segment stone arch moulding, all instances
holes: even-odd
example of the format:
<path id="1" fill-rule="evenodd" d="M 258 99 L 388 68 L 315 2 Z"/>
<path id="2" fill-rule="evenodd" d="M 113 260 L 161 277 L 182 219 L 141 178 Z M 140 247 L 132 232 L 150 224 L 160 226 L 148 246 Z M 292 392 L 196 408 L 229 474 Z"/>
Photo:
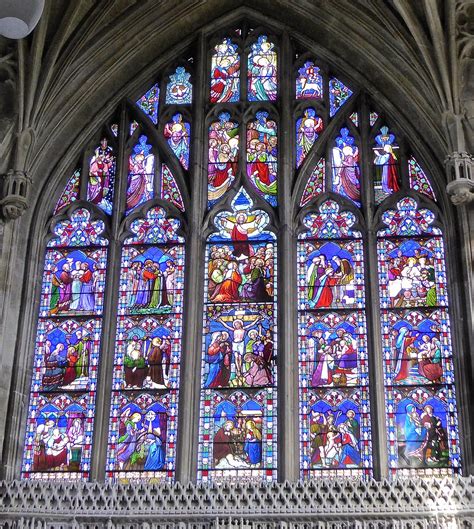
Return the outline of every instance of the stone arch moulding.
<path id="1" fill-rule="evenodd" d="M 85 141 L 98 126 L 103 123 L 103 118 L 109 116 L 122 98 L 136 92 L 139 86 L 145 87 L 144 79 L 149 79 L 152 72 L 161 71 L 163 64 L 173 64 L 173 57 L 179 56 L 183 51 L 203 49 L 203 40 L 211 35 L 216 24 L 229 27 L 244 16 L 255 19 L 257 25 L 264 24 L 273 32 L 285 34 L 305 18 L 302 13 L 294 14 L 287 20 L 288 26 L 283 23 L 285 8 L 272 19 L 264 18 L 263 12 L 246 8 L 238 9 L 230 13 L 221 12 L 231 4 L 223 2 L 215 21 L 202 28 L 195 19 L 186 30 L 181 44 L 163 51 L 158 59 L 146 54 L 147 64 L 139 74 L 127 73 L 127 79 L 116 68 L 92 96 L 96 102 L 114 82 L 120 87 L 103 99 L 104 105 L 99 104 L 91 111 L 87 111 L 86 103 L 82 93 L 74 104 L 75 108 L 71 112 L 73 116 L 46 139 L 45 134 L 36 141 L 40 154 L 30 163 L 33 180 L 34 205 L 17 224 L 16 229 L 28 229 L 19 238 L 19 252 L 28 255 L 23 273 L 23 278 L 39 278 L 41 265 L 41 237 L 50 209 L 46 207 L 53 190 L 57 188 L 66 167 L 71 167 Z M 420 153 L 432 175 L 439 183 L 440 190 L 444 187 L 441 166 L 442 159 L 440 134 L 433 125 L 433 117 L 419 98 L 416 88 L 403 90 L 405 96 L 412 92 L 415 96 L 408 106 L 416 115 L 416 120 L 410 120 L 409 110 L 402 110 L 402 103 L 397 104 L 396 94 L 401 90 L 385 78 L 383 82 L 385 90 L 378 90 L 373 83 L 367 81 L 368 74 L 363 73 L 363 68 L 351 67 L 349 59 L 338 57 L 330 47 L 324 48 L 328 28 L 322 28 L 321 43 L 312 42 L 309 46 L 316 56 L 320 56 L 353 79 L 361 87 L 365 88 L 374 100 L 392 116 L 396 116 L 399 129 L 404 130 L 412 146 Z M 13 314 L 19 315 L 19 329 L 15 348 L 11 339 L 6 358 L 6 362 L 10 368 L 16 367 L 17 374 L 12 387 L 15 391 L 10 400 L 8 410 L 13 413 L 13 419 L 7 434 L 7 452 L 4 461 L 4 476 L 11 478 L 17 476 L 18 458 L 14 448 L 15 440 L 23 437 L 20 433 L 24 427 L 24 413 L 18 412 L 26 406 L 24 400 L 31 368 L 31 347 L 32 339 L 25 330 L 32 327 L 36 317 L 38 292 L 24 288 L 21 295 L 14 293 Z M 450 276 L 454 277 L 456 268 L 450 255 L 454 255 L 455 235 L 452 219 L 452 212 L 445 196 L 439 194 L 446 221 L 445 235 Z M 60 144 L 63 134 L 73 139 L 67 144 L 70 148 L 68 152 L 56 151 L 52 146 Z M 309 43 L 307 24 L 301 24 L 301 43 Z M 37 512 L 38 507 L 34 503 L 27 506 L 17 507 L 25 512 Z M 191 19 L 202 14 L 203 6 L 195 6 L 190 13 Z M 336 32 L 337 39 L 346 51 L 348 44 L 344 35 Z M 198 26 L 201 32 L 197 43 L 190 35 Z M 202 85 L 197 91 L 206 94 L 207 88 L 205 76 Z M 432 138 L 433 142 L 429 145 L 421 140 L 423 136 Z M 463 483 L 457 486 L 464 491 L 473 485 Z M 461 307 L 453 306 L 455 313 L 462 314 Z M 407 490 L 417 489 L 418 485 L 407 485 Z M 17 490 L 25 492 L 25 485 L 19 485 Z M 314 161 L 310 155 L 305 167 Z M 302 491 L 294 489 L 289 493 L 300 494 Z M 139 8 L 133 13 L 136 17 L 141 13 Z M 151 35 L 144 40 L 150 46 Z M 467 394 L 461 397 L 461 402 L 466 402 Z M 364 51 L 358 47 L 357 52 L 362 56 Z M 206 9 L 211 9 L 216 3 L 212 2 Z M 248 495 L 256 494 L 250 487 Z M 54 170 L 42 170 L 47 165 Z M 44 174 L 44 180 L 40 181 L 39 174 Z M 375 68 L 375 64 L 370 64 L 368 70 Z M 89 113 L 96 113 L 91 121 Z M 219 507 L 216 502 L 215 512 L 219 512 Z M 455 293 L 460 286 L 453 286 Z M 20 310 L 20 306 L 27 307 L 27 310 Z M 243 515 L 236 509 L 236 516 Z M 451 299 L 455 301 L 455 295 L 451 293 Z M 381 93 L 387 96 L 387 100 L 382 98 Z M 13 360 L 14 349 L 18 352 Z M 344 17 L 349 17 L 348 12 L 344 12 Z M 48 111 L 53 115 L 53 106 Z M 304 491 L 309 496 L 315 493 Z M 45 121 L 48 114 L 45 110 L 44 117 Z M 466 445 L 463 453 L 468 454 Z M 55 153 L 55 158 L 51 158 L 51 153 Z M 321 6 L 322 12 L 327 8 Z M 464 381 L 459 379 L 462 387 Z M 465 433 L 470 430 L 466 426 Z M 461 505 L 460 512 L 465 508 Z M 33 494 L 28 489 L 27 494 Z M 364 30 L 368 30 L 363 23 Z M 373 492 L 364 492 L 369 495 Z M 192 508 L 188 506 L 190 513 Z M 460 344 L 462 339 L 458 338 Z"/>

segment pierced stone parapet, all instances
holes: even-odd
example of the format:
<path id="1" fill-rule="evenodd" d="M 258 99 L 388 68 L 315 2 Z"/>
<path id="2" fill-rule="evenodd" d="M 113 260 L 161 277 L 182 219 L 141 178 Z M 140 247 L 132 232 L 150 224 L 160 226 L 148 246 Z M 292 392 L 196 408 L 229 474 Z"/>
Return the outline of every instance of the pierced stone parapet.
<path id="1" fill-rule="evenodd" d="M 447 528 L 452 529 L 474 527 L 474 476 L 437 479 L 411 479 L 395 481 L 319 480 L 298 483 L 189 485 L 146 485 L 142 484 L 120 485 L 109 484 L 26 481 L 0 482 L 0 521 L 3 527 L 38 529 L 95 528 L 99 529 L 152 528 L 206 528 L 267 529 L 281 527 L 298 529 L 327 528 L 405 528 Z"/>

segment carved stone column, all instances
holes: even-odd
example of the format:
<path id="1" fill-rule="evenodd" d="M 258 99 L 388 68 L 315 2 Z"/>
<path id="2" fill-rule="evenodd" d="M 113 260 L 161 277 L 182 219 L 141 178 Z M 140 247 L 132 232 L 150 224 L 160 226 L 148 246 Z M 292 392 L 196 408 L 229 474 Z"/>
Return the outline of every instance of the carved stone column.
<path id="1" fill-rule="evenodd" d="M 450 196 L 452 203 L 457 206 L 466 204 L 474 200 L 474 157 L 466 152 L 454 152 L 446 158 L 445 162 L 448 179 L 448 183 L 446 188 L 447 192 Z"/>

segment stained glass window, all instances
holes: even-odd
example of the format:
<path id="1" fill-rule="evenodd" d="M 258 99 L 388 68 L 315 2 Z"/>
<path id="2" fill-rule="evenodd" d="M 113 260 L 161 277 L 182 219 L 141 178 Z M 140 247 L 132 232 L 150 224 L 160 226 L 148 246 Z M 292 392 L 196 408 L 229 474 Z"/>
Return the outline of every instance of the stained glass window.
<path id="1" fill-rule="evenodd" d="M 322 119 L 316 115 L 316 111 L 312 108 L 308 108 L 303 112 L 303 116 L 296 121 L 296 166 L 299 167 L 303 162 L 307 155 L 310 151 L 319 134 L 323 129 L 323 123 Z"/>
<path id="2" fill-rule="evenodd" d="M 77 168 L 69 179 L 56 205 L 54 212 L 54 214 L 57 214 L 79 198 L 80 186 L 80 180 L 81 170 Z"/>
<path id="3" fill-rule="evenodd" d="M 126 197 L 126 214 L 132 212 L 136 207 L 153 198 L 154 184 L 154 156 L 151 151 L 152 146 L 147 143 L 148 139 L 144 134 L 139 139 L 138 143 L 134 146 L 129 158 L 129 166 Z"/>
<path id="4" fill-rule="evenodd" d="M 269 113 L 265 111 L 257 111 L 255 120 L 249 122 L 247 126 L 247 175 L 249 180 L 254 187 L 257 193 L 270 203 L 273 207 L 277 205 L 278 148 L 277 123 L 269 117 Z"/>
<path id="5" fill-rule="evenodd" d="M 239 140 L 239 131 L 238 124 L 231 120 L 230 114 L 226 112 L 221 112 L 218 117 L 218 121 L 211 123 L 209 128 L 208 151 L 208 202 L 210 207 L 222 197 L 232 184 L 236 177 L 238 168 Z"/>
<path id="6" fill-rule="evenodd" d="M 319 207 L 319 212 L 306 215 L 302 222 L 306 230 L 298 238 L 298 340 L 300 399 L 300 466 L 302 478 L 346 476 L 362 477 L 372 475 L 372 463 L 366 319 L 365 312 L 364 264 L 362 233 L 352 228 L 357 221 L 353 213 L 341 210 L 334 200 L 327 200 Z"/>
<path id="7" fill-rule="evenodd" d="M 182 326 L 184 275 L 184 240 L 177 233 L 180 226 L 179 221 L 167 218 L 165 210 L 158 206 L 149 210 L 145 218 L 134 220 L 130 228 L 133 235 L 126 239 L 122 252 L 113 384 L 107 467 L 107 477 L 113 481 L 128 482 L 144 481 L 151 482 L 173 481 L 176 464 L 177 415 Z"/>
<path id="8" fill-rule="evenodd" d="M 181 66 L 178 66 L 174 74 L 170 75 L 170 79 L 166 88 L 166 104 L 190 104 L 192 101 L 192 85 L 190 81 L 191 74 L 187 72 L 185 68 Z"/>
<path id="9" fill-rule="evenodd" d="M 396 209 L 386 211 L 381 218 L 385 227 L 378 232 L 378 248 L 380 295 L 387 418 L 389 465 L 391 473 L 396 476 L 413 475 L 438 476 L 460 472 L 460 456 L 455 394 L 452 350 L 443 239 L 441 230 L 435 226 L 435 215 L 430 210 L 419 207 L 415 199 L 407 197 L 397 202 Z"/>
<path id="10" fill-rule="evenodd" d="M 225 38 L 223 41 L 216 45 L 212 57 L 211 69 L 210 98 L 211 103 L 230 102 L 237 102 L 240 98 L 240 57 L 237 49 L 237 45 L 233 43 L 231 39 Z"/>
<path id="11" fill-rule="evenodd" d="M 313 170 L 305 186 L 300 202 L 300 206 L 303 207 L 308 203 L 314 198 L 321 194 L 325 191 L 325 159 L 321 158 L 316 165 Z"/>
<path id="12" fill-rule="evenodd" d="M 399 147 L 396 141 L 395 135 L 390 132 L 387 126 L 380 127 L 380 133 L 375 136 L 375 146 L 373 147 L 374 157 L 374 184 L 375 200 L 377 204 L 381 203 L 385 198 L 400 190 L 400 171 L 397 151 Z"/>
<path id="13" fill-rule="evenodd" d="M 69 220 L 59 222 L 54 228 L 53 236 L 47 246 L 42 284 L 42 290 L 34 360 L 34 370 L 31 385 L 24 455 L 22 469 L 22 477 L 38 479 L 89 480 L 90 470 L 98 370 L 101 351 L 101 332 L 107 256 L 107 240 L 103 237 L 104 223 L 100 220 L 92 220 L 88 210 L 81 208 L 74 211 Z"/>
<path id="14" fill-rule="evenodd" d="M 173 116 L 171 121 L 165 124 L 164 135 L 167 140 L 168 144 L 185 170 L 189 168 L 190 138 L 190 123 L 184 121 L 182 114 L 178 113 Z"/>
<path id="15" fill-rule="evenodd" d="M 434 192 L 431 184 L 428 178 L 414 157 L 413 156 L 408 159 L 408 168 L 409 172 L 410 188 L 420 193 L 424 194 L 433 200 L 436 200 Z"/>
<path id="16" fill-rule="evenodd" d="M 302 67 L 298 69 L 298 73 L 296 81 L 296 99 L 322 99 L 323 95 L 323 79 L 319 67 L 315 66 L 314 62 L 310 61 L 306 61 Z"/>
<path id="17" fill-rule="evenodd" d="M 261 34 L 256 42 L 252 45 L 251 50 L 248 56 L 248 101 L 275 101 L 277 98 L 277 88 L 278 84 L 277 77 L 277 55 L 274 44 L 268 40 L 267 36 Z"/>
<path id="18" fill-rule="evenodd" d="M 359 150 L 354 137 L 350 135 L 349 129 L 344 127 L 340 130 L 340 134 L 335 140 L 332 150 L 332 185 L 333 191 L 352 200 L 356 205 L 360 206 L 360 182 L 361 174 L 359 162 Z"/>
<path id="19" fill-rule="evenodd" d="M 389 119 L 367 93 L 327 63 L 319 65 L 295 38 L 283 39 L 284 56 L 296 59 L 279 64 L 278 35 L 272 37 L 244 22 L 227 35 L 210 35 L 205 56 L 185 55 L 153 74 L 157 82 L 122 102 L 85 147 L 76 170 L 66 176 L 47 229 L 53 229 L 47 241 L 21 477 L 32 479 L 89 480 L 104 472 L 100 462 L 106 453 L 106 481 L 130 484 L 169 482 L 197 471 L 199 482 L 274 481 L 288 471 L 277 467 L 278 457 L 287 462 L 289 447 L 278 441 L 277 423 L 293 408 L 299 412 L 299 470 L 301 479 L 442 476 L 461 472 L 453 351 L 441 215 L 442 201 L 430 209 L 436 197 L 429 173 L 430 161 L 411 150 L 408 134 L 388 128 Z M 295 229 L 296 254 L 283 243 L 279 260 L 296 278 L 296 291 L 277 287 L 277 237 Z M 200 299 L 184 298 L 185 232 L 190 229 L 193 241 L 186 256 L 195 271 L 204 268 L 203 283 L 191 286 Z M 185 423 L 186 440 L 178 429 L 178 398 L 199 404 L 199 417 Z M 294 312 L 285 323 L 285 338 L 279 341 L 277 303 Z M 281 362 L 283 346 L 285 365 L 278 375 L 286 393 L 277 397 L 277 357 Z M 104 357 L 112 372 L 100 375 L 112 389 L 99 388 L 99 375 Z M 188 366 L 198 365 L 196 372 L 181 380 L 181 360 Z M 102 340 L 103 319 L 110 323 L 111 340 Z M 108 417 L 108 424 L 94 429 L 94 416 Z M 384 425 L 374 422 L 373 410 L 387 417 Z M 298 371 L 297 391 L 288 380 Z M 290 80 L 280 92 L 278 77 Z M 292 275 L 279 278 L 284 287 Z M 195 259 L 198 246 L 204 263 Z M 193 93 L 193 83 L 205 89 Z"/>
<path id="20" fill-rule="evenodd" d="M 137 106 L 150 118 L 155 125 L 158 123 L 158 119 L 159 99 L 160 92 L 159 85 L 155 84 L 136 102 Z"/>
<path id="21" fill-rule="evenodd" d="M 115 180 L 116 160 L 114 150 L 109 144 L 107 138 L 103 138 L 90 159 L 89 166 L 89 175 L 87 193 L 87 200 L 97 205 L 108 214 L 112 213 Z"/>
<path id="22" fill-rule="evenodd" d="M 246 191 L 242 188 L 232 201 L 232 211 L 224 211 L 217 214 L 214 221 L 216 231 L 207 240 L 202 366 L 201 407 L 198 466 L 198 478 L 204 482 L 230 480 L 273 480 L 276 476 L 276 363 L 277 339 L 276 316 L 276 242 L 274 234 L 266 229 L 269 222 L 268 214 L 253 207 L 253 203 Z"/>

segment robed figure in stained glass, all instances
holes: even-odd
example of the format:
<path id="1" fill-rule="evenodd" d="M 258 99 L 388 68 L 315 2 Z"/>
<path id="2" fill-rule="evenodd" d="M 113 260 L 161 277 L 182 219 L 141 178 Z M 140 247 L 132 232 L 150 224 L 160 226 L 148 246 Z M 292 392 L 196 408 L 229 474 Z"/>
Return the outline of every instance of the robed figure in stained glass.
<path id="1" fill-rule="evenodd" d="M 385 126 L 380 129 L 380 133 L 375 137 L 376 145 L 373 150 L 375 154 L 374 162 L 376 170 L 376 180 L 381 183 L 383 193 L 390 194 L 399 191 L 400 187 L 399 180 L 397 161 L 394 149 L 399 148 L 395 143 L 395 135 L 389 132 L 389 128 Z"/>
<path id="2" fill-rule="evenodd" d="M 90 161 L 88 193 L 87 199 L 95 204 L 100 204 L 110 196 L 112 187 L 115 168 L 115 159 L 112 148 L 108 144 L 107 138 L 102 138 L 100 146 L 96 148 L 93 156 Z M 105 208 L 109 213 L 111 210 L 111 205 Z"/>

